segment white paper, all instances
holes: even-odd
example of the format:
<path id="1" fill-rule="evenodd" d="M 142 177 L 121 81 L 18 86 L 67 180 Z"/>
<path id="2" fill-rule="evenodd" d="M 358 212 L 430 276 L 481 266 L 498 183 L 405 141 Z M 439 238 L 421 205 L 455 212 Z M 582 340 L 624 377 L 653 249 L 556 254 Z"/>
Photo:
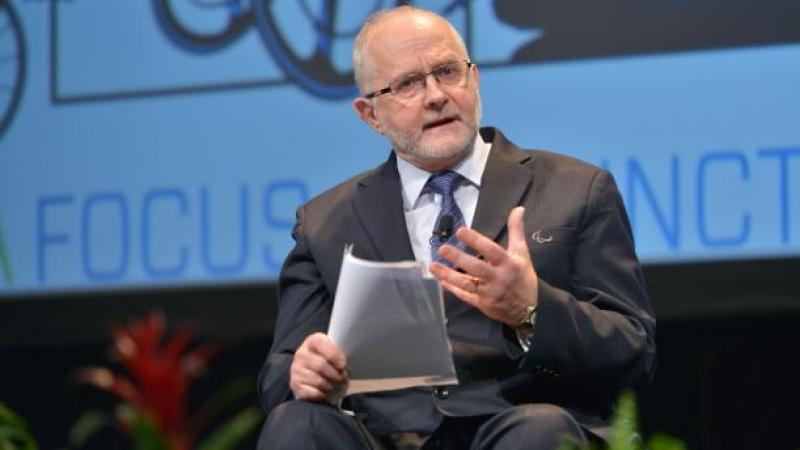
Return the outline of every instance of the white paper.
<path id="1" fill-rule="evenodd" d="M 408 261 L 390 263 L 369 261 L 354 257 L 348 247 L 345 251 L 328 332 L 330 338 L 347 356 L 349 384 L 344 395 L 405 388 L 415 386 L 450 385 L 458 383 L 452 358 L 450 343 L 447 335 L 442 294 L 438 281 L 427 273 L 421 263 Z"/>

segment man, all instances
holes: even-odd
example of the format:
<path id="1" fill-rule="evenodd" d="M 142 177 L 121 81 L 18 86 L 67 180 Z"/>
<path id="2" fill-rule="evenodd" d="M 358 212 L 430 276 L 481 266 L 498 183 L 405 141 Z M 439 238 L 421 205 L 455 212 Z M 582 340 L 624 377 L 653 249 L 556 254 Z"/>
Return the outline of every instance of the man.
<path id="1" fill-rule="evenodd" d="M 320 195 L 299 209 L 293 236 L 297 244 L 284 264 L 279 283 L 279 309 L 274 341 L 260 377 L 261 400 L 268 415 L 259 448 L 437 448 L 460 449 L 555 448 L 563 438 L 583 445 L 606 435 L 611 405 L 621 388 L 639 386 L 651 379 L 654 368 L 654 321 L 624 208 L 613 180 L 607 172 L 567 157 L 540 151 L 520 151 L 495 128 L 478 129 L 480 119 L 479 74 L 455 28 L 435 13 L 405 6 L 379 13 L 365 23 L 354 44 L 354 71 L 362 96 L 352 102 L 357 115 L 392 144 L 393 151 L 387 162 Z M 459 386 L 408 389 L 347 397 L 343 407 L 356 413 L 353 419 L 327 402 L 347 381 L 347 358 L 326 336 L 344 245 L 354 243 L 354 254 L 365 259 L 393 261 L 416 258 L 427 263 L 446 291 L 446 312 Z M 448 223 L 454 223 L 455 237 L 447 236 Z"/>

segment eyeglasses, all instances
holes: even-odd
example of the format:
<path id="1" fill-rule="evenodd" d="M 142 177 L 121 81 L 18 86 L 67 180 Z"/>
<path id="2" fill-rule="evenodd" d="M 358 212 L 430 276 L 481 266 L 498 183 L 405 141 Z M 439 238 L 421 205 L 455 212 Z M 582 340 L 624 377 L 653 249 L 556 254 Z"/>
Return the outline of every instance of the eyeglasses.
<path id="1" fill-rule="evenodd" d="M 426 84 L 427 76 L 432 75 L 439 85 L 450 86 L 456 86 L 464 81 L 466 72 L 475 64 L 468 60 L 463 60 L 441 65 L 429 72 L 425 73 L 412 73 L 399 78 L 391 82 L 388 86 L 365 95 L 365 99 L 371 99 L 389 93 L 391 93 L 399 97 L 407 99 L 414 97 L 424 90 Z"/>

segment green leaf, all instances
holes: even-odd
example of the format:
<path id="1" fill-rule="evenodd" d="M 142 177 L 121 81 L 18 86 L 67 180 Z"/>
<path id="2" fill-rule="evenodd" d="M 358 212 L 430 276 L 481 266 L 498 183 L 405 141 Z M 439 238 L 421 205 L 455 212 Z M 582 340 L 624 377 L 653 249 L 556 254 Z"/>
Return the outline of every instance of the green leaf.
<path id="1" fill-rule="evenodd" d="M 38 446 L 32 434 L 27 429 L 26 421 L 0 401 L 0 450 L 38 450 Z"/>
<path id="2" fill-rule="evenodd" d="M 263 421 L 263 416 L 258 408 L 248 408 L 227 421 L 204 440 L 197 448 L 197 450 L 232 450 L 240 442 L 256 427 Z"/>
<path id="3" fill-rule="evenodd" d="M 32 435 L 23 429 L 7 427 L 0 427 L 0 449 L 23 450 L 38 450 L 38 446 Z"/>
<path id="4" fill-rule="evenodd" d="M 635 399 L 635 395 L 631 390 L 626 390 L 620 396 L 616 406 L 614 415 L 611 426 L 608 446 L 609 450 L 634 450 L 643 448 L 642 441 L 638 431 L 638 413 Z"/>
<path id="5" fill-rule="evenodd" d="M 127 404 L 119 404 L 116 410 L 116 417 L 122 422 L 130 426 L 132 431 L 131 434 L 133 446 L 133 450 L 169 450 L 169 445 L 166 437 L 161 434 L 155 422 L 147 415 Z"/>
<path id="6" fill-rule="evenodd" d="M 652 436 L 648 442 L 648 448 L 651 450 L 686 450 L 686 445 L 680 440 L 676 438 L 659 433 Z"/>
<path id="7" fill-rule="evenodd" d="M 81 415 L 73 426 L 69 429 L 69 441 L 71 446 L 79 448 L 85 446 L 89 439 L 99 431 L 104 428 L 113 424 L 111 417 L 108 414 L 97 411 L 90 411 Z"/>
<path id="8" fill-rule="evenodd" d="M 20 416 L 15 413 L 3 403 L 0 401 L 0 424 L 6 424 L 21 427 L 25 427 L 25 421 Z"/>

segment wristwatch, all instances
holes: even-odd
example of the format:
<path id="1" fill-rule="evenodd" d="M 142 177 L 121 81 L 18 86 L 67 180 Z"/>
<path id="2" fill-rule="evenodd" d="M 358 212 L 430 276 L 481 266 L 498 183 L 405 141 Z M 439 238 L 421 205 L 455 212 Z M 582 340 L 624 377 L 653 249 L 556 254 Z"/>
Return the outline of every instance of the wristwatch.
<path id="1" fill-rule="evenodd" d="M 522 318 L 519 328 L 523 330 L 532 330 L 535 324 L 537 313 L 537 305 L 531 305 L 527 306 Z"/>

